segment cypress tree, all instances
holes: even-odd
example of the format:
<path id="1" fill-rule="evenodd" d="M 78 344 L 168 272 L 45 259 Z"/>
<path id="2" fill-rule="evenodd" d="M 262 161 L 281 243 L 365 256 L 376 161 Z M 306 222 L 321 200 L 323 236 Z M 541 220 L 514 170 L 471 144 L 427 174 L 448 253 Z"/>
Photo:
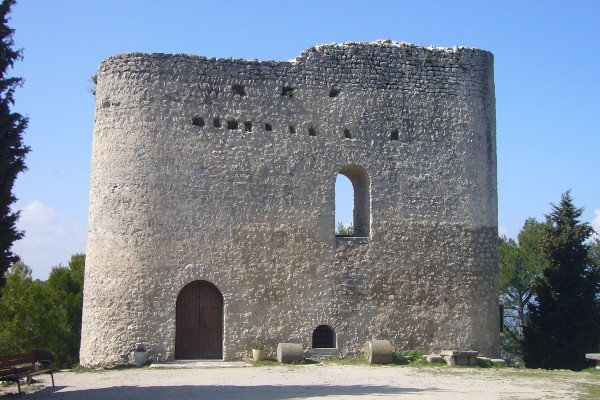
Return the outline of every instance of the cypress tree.
<path id="1" fill-rule="evenodd" d="M 3 0 L 0 6 L 0 286 L 4 286 L 6 272 L 12 263 L 18 260 L 17 256 L 12 253 L 11 248 L 13 243 L 22 237 L 23 233 L 16 229 L 16 223 L 19 213 L 11 211 L 11 205 L 17 200 L 12 192 L 14 183 L 18 174 L 26 169 L 24 161 L 26 155 L 30 149 L 23 144 L 22 135 L 27 125 L 27 118 L 10 110 L 14 103 L 13 95 L 16 88 L 22 85 L 22 78 L 14 77 L 6 77 L 8 70 L 12 68 L 15 62 L 23 58 L 21 50 L 13 50 L 13 31 L 7 24 L 11 7 L 15 4 L 15 0 Z"/>
<path id="2" fill-rule="evenodd" d="M 560 205 L 552 205 L 553 211 L 547 217 L 549 223 L 546 227 L 542 241 L 542 250 L 547 262 L 542 274 L 534 282 L 535 302 L 529 306 L 529 320 L 524 330 L 523 354 L 526 367 L 551 369 L 562 368 L 580 370 L 592 364 L 584 358 L 586 353 L 597 352 L 600 341 L 600 275 L 599 270 L 590 257 L 589 247 L 585 242 L 595 232 L 588 223 L 579 222 L 583 209 L 574 207 L 570 192 L 562 194 Z"/>

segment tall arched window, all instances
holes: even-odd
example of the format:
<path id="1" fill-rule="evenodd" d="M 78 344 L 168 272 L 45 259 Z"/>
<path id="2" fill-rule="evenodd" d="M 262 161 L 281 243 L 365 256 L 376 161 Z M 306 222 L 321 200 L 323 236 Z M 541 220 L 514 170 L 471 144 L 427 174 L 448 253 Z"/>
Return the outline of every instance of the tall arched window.
<path id="1" fill-rule="evenodd" d="M 345 176 L 338 173 L 335 185 L 335 233 L 339 236 L 348 236 L 353 235 L 353 219 L 354 197 L 354 192 L 351 181 Z"/>
<path id="2" fill-rule="evenodd" d="M 340 170 L 336 184 L 336 202 L 335 206 L 336 220 L 336 232 L 342 236 L 366 237 L 370 236 L 370 183 L 368 175 L 364 169 L 356 165 L 347 165 Z M 347 223 L 344 219 L 344 212 L 352 205 L 352 231 L 338 232 L 339 223 L 346 225 Z M 351 185 L 351 190 L 347 183 L 348 181 Z"/>

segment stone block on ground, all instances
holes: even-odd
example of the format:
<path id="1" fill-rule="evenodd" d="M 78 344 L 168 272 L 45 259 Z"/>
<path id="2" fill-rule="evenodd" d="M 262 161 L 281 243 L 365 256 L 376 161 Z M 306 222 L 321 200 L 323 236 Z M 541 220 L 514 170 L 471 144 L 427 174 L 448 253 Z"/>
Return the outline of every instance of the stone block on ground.
<path id="1" fill-rule="evenodd" d="M 503 359 L 499 359 L 499 358 L 497 359 L 492 359 L 489 361 L 493 364 L 492 365 L 506 366 L 506 361 Z"/>
<path id="2" fill-rule="evenodd" d="M 600 369 L 600 353 L 589 353 L 585 355 L 586 359 L 595 360 L 596 362 L 596 369 Z"/>
<path id="3" fill-rule="evenodd" d="M 456 365 L 463 366 L 470 366 L 477 365 L 477 361 L 478 351 L 470 350 L 465 350 L 461 351 L 457 350 L 443 350 L 440 355 L 446 360 L 447 364 L 452 366 Z"/>
<path id="4" fill-rule="evenodd" d="M 278 362 L 283 363 L 289 363 L 293 361 L 302 360 L 304 357 L 304 353 L 302 344 L 294 343 L 279 343 L 277 349 L 277 358 Z"/>
<path id="5" fill-rule="evenodd" d="M 441 355 L 437 354 L 430 354 L 424 356 L 426 361 L 429 363 L 441 363 L 445 361 L 443 357 Z"/>
<path id="6" fill-rule="evenodd" d="M 481 366 L 489 366 L 493 363 L 491 363 L 491 359 L 487 357 L 477 357 L 477 364 Z"/>
<path id="7" fill-rule="evenodd" d="M 372 340 L 367 342 L 364 347 L 364 352 L 369 363 L 372 364 L 388 364 L 392 362 L 392 353 L 393 349 L 390 340 Z"/>

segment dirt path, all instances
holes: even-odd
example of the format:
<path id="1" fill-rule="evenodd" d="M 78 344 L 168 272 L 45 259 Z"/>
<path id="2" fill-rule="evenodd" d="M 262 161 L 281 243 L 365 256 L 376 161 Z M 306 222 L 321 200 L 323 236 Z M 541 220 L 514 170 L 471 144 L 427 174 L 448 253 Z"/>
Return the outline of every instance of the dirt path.
<path id="1" fill-rule="evenodd" d="M 233 368 L 191 369 L 132 369 L 77 373 L 73 372 L 60 372 L 55 375 L 57 387 L 52 389 L 49 377 L 43 376 L 37 391 L 34 385 L 24 399 L 39 399 L 84 400 L 90 399 L 165 400 L 206 399 L 335 399 L 488 399 L 568 399 L 589 398 L 589 388 L 600 393 L 600 375 L 582 372 L 578 373 L 566 371 L 540 371 L 505 369 L 451 368 L 443 367 L 428 368 L 319 364 L 317 365 Z M 16 392 L 16 386 L 0 388 L 0 393 Z"/>

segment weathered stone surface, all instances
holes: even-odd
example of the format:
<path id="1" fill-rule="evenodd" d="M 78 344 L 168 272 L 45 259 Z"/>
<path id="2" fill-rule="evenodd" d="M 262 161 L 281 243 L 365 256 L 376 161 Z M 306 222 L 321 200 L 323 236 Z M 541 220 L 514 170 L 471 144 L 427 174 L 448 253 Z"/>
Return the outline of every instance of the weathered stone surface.
<path id="1" fill-rule="evenodd" d="M 506 365 L 506 361 L 503 359 L 497 358 L 493 358 L 489 361 L 494 365 L 500 365 L 504 366 Z"/>
<path id="2" fill-rule="evenodd" d="M 280 342 L 297 341 L 310 348 L 313 330 L 323 324 L 335 330 L 337 346 L 343 354 L 359 354 L 365 341 L 375 337 L 388 337 L 398 349 L 476 348 L 491 356 L 499 353 L 495 108 L 492 54 L 472 48 L 427 48 L 387 41 L 322 45 L 305 51 L 293 62 L 203 58 L 197 56 L 135 53 L 110 57 L 99 66 L 93 146 L 81 354 L 82 366 L 111 365 L 128 362 L 134 343 L 145 343 L 157 362 L 175 358 L 176 300 L 183 286 L 195 280 L 212 282 L 223 293 L 223 355 L 226 360 L 242 359 L 253 342 L 260 341 L 272 349 Z M 356 183 L 355 227 L 362 237 L 335 237 L 335 180 L 340 171 Z"/>
<path id="3" fill-rule="evenodd" d="M 340 350 L 337 348 L 311 348 L 313 349 L 308 349 L 307 353 L 306 351 L 308 357 L 320 359 L 325 359 L 335 357 L 339 357 L 340 355 Z"/>
<path id="4" fill-rule="evenodd" d="M 393 354 L 393 347 L 389 340 L 372 340 L 365 343 L 364 350 L 365 355 L 367 359 L 370 364 L 388 364 L 392 362 Z"/>
<path id="5" fill-rule="evenodd" d="M 423 356 L 427 362 L 432 363 L 440 363 L 445 362 L 444 358 L 440 355 L 436 354 L 431 354 Z"/>
<path id="6" fill-rule="evenodd" d="M 491 359 L 487 357 L 477 357 L 477 364 L 483 366 L 487 366 L 492 364 Z"/>
<path id="7" fill-rule="evenodd" d="M 283 363 L 289 363 L 295 361 L 304 359 L 304 353 L 302 344 L 294 343 L 279 343 L 277 347 L 277 358 L 278 362 Z"/>
<path id="8" fill-rule="evenodd" d="M 470 350 L 465 351 L 451 350 L 443 350 L 440 354 L 447 363 L 449 365 L 472 366 L 478 364 L 478 358 L 477 356 L 479 352 Z"/>
<path id="9" fill-rule="evenodd" d="M 599 369 L 600 369 L 600 353 L 589 353 L 585 355 L 586 359 L 595 360 L 596 362 L 596 368 Z"/>

